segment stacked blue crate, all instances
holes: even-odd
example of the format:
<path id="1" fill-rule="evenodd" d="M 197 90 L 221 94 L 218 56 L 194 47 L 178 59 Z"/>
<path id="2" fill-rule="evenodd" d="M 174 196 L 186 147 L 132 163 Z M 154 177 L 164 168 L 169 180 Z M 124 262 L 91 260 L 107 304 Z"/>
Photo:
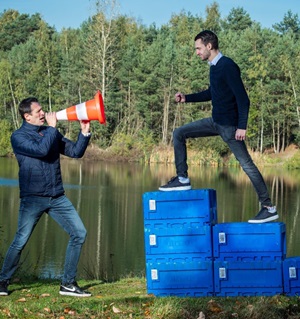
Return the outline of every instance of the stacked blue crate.
<path id="1" fill-rule="evenodd" d="M 266 296 L 280 294 L 283 292 L 283 284 L 282 265 L 286 255 L 286 236 L 285 223 L 273 223 L 254 224 L 246 223 L 225 223 L 215 225 L 213 229 L 214 271 L 214 292 L 216 296 L 257 296 L 262 295 Z"/>
<path id="2" fill-rule="evenodd" d="M 187 219 L 188 220 L 193 219 L 196 223 L 203 224 L 213 224 L 217 222 L 216 192 L 214 189 L 201 189 L 197 190 L 191 190 L 187 192 L 182 191 L 164 192 L 149 192 L 143 194 L 144 219 L 149 220 Z"/>
<path id="3" fill-rule="evenodd" d="M 298 256 L 296 257 L 290 257 L 285 259 L 283 263 L 283 267 L 284 287 L 284 293 L 289 296 L 299 296 L 300 294 L 300 257 Z"/>
<path id="4" fill-rule="evenodd" d="M 144 193 L 143 198 L 147 291 L 157 296 L 168 296 L 172 295 L 181 296 L 270 296 L 284 293 L 288 295 L 300 295 L 300 257 L 286 258 L 286 233 L 285 224 L 276 222 L 259 224 L 241 223 L 217 223 L 216 191 L 209 189 L 200 190 Z"/>
<path id="5" fill-rule="evenodd" d="M 147 292 L 159 296 L 210 296 L 214 294 L 213 276 L 212 227 L 217 221 L 216 191 L 211 189 L 205 189 L 201 190 L 192 190 L 185 192 L 180 191 L 166 192 L 151 192 L 143 194 L 144 225 L 146 266 Z"/>

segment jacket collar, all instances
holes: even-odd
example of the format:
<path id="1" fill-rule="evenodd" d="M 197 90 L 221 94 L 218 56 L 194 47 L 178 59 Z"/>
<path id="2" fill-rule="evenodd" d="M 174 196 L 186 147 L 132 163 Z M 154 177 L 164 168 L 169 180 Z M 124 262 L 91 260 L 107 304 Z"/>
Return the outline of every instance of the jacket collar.
<path id="1" fill-rule="evenodd" d="M 39 132 L 39 131 L 42 126 L 34 125 L 29 123 L 24 120 L 23 119 L 22 128 L 23 128 L 30 131 Z"/>

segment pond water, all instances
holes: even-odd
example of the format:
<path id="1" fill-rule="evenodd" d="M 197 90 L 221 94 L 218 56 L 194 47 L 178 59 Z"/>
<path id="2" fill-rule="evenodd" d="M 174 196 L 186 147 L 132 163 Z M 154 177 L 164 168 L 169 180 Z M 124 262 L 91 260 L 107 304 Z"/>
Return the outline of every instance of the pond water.
<path id="1" fill-rule="evenodd" d="M 78 270 L 78 278 L 98 279 L 111 281 L 130 274 L 139 275 L 144 275 L 145 263 L 142 197 L 145 192 L 157 191 L 158 186 L 168 181 L 174 174 L 174 166 L 100 162 L 63 159 L 61 164 L 66 194 L 77 209 L 88 231 L 88 236 L 83 248 Z M 244 222 L 255 216 L 259 209 L 256 193 L 246 175 L 239 167 L 231 168 L 224 168 L 191 166 L 189 172 L 193 188 L 198 189 L 214 188 L 217 192 L 218 222 Z M 37 226 L 22 254 L 21 263 L 21 272 L 33 273 L 41 278 L 60 278 L 63 270 L 65 251 L 69 236 L 45 213 Z M 279 221 L 286 223 L 287 256 L 300 256 L 300 234 L 297 230 L 300 223 L 299 211 L 300 207 L 300 171 L 289 171 L 276 168 L 263 168 L 261 171 L 269 188 L 272 199 L 280 215 Z M 14 236 L 17 225 L 19 203 L 18 170 L 17 161 L 13 158 L 0 158 L 0 261 L 2 266 L 3 257 Z"/>

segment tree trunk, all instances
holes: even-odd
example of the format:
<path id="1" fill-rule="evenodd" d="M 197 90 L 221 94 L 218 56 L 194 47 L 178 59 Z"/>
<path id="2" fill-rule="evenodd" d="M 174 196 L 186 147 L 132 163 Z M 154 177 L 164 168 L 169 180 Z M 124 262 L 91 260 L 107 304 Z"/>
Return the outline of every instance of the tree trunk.
<path id="1" fill-rule="evenodd" d="M 279 153 L 280 149 L 280 123 L 281 122 L 277 121 L 277 147 L 276 145 L 277 152 L 275 153 Z"/>
<path id="2" fill-rule="evenodd" d="M 284 118 L 283 123 L 282 133 L 281 148 L 281 152 L 284 152 L 285 148 L 285 144 L 286 128 L 286 122 Z"/>
<path id="3" fill-rule="evenodd" d="M 47 68 L 48 84 L 48 97 L 49 111 L 52 112 L 52 108 L 51 91 L 51 77 L 50 64 L 48 58 L 47 61 Z"/>
<path id="4" fill-rule="evenodd" d="M 275 130 L 275 124 L 273 119 L 272 121 L 272 141 L 274 153 L 276 153 L 276 142 L 275 135 L 276 137 Z"/>
<path id="5" fill-rule="evenodd" d="M 289 71 L 290 78 L 293 92 L 295 101 L 296 103 L 296 112 L 298 121 L 299 129 L 300 127 L 300 108 L 297 104 L 297 95 L 295 87 L 292 76 L 291 71 Z"/>
<path id="6" fill-rule="evenodd" d="M 263 114 L 261 117 L 261 132 L 260 136 L 261 134 L 260 139 L 260 153 L 264 152 L 263 151 L 263 147 L 264 131 L 264 123 Z"/>
<path id="7" fill-rule="evenodd" d="M 162 134 L 162 142 L 165 146 L 167 144 L 168 134 L 169 118 L 169 114 L 171 95 L 171 91 L 173 78 L 172 75 L 173 72 L 171 72 L 171 76 L 169 82 L 169 86 L 166 88 L 164 96 L 164 110 L 163 115 Z"/>
<path id="8" fill-rule="evenodd" d="M 19 129 L 18 112 L 18 107 L 15 99 L 14 92 L 11 82 L 10 76 L 8 74 L 8 81 L 10 89 L 13 102 L 13 106 L 11 106 L 12 117 L 13 121 L 13 124 L 15 131 L 18 127 Z"/>

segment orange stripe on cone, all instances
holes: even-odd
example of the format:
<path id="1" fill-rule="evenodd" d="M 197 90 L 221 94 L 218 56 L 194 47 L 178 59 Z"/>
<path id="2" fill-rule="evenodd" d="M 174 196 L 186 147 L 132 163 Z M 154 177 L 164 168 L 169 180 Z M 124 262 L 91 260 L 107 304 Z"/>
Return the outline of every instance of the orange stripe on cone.
<path id="1" fill-rule="evenodd" d="M 67 120 L 71 121 L 72 120 L 79 120 L 77 116 L 76 110 L 76 106 L 72 106 L 66 109 L 67 119 Z"/>

